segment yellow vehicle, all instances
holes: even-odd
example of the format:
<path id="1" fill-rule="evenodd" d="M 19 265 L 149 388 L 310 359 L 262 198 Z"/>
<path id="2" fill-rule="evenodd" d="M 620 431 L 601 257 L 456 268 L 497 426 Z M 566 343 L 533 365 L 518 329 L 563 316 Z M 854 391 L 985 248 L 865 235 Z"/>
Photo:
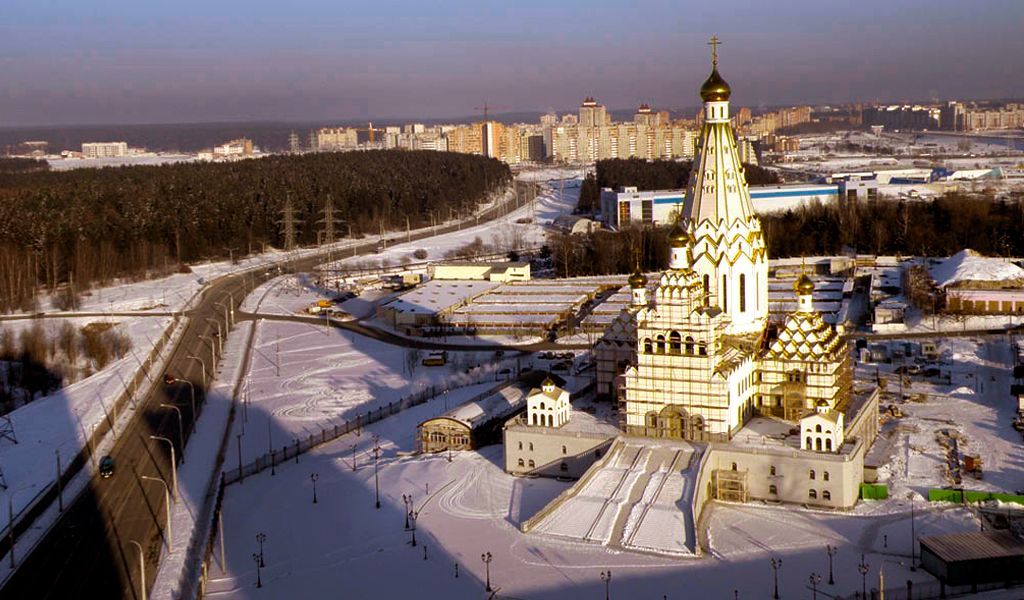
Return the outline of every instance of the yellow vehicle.
<path id="1" fill-rule="evenodd" d="M 445 366 L 447 359 L 447 351 L 431 351 L 422 361 L 423 366 Z"/>

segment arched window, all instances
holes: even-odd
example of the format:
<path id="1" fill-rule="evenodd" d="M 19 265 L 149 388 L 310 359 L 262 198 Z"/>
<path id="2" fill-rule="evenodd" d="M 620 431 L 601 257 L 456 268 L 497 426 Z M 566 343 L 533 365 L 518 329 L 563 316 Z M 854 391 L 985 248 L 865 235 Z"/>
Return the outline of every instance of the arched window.
<path id="1" fill-rule="evenodd" d="M 560 471 L 563 472 L 567 472 L 568 470 L 568 466 L 564 461 L 560 463 Z"/>
<path id="2" fill-rule="evenodd" d="M 830 479 L 830 475 L 828 471 L 824 471 L 823 474 L 823 480 L 825 481 L 829 481 Z"/>
<path id="3" fill-rule="evenodd" d="M 706 342 L 702 341 L 698 343 L 698 355 L 702 356 L 706 356 L 707 354 L 707 346 Z"/>
<path id="4" fill-rule="evenodd" d="M 567 454 L 567 447 L 564 445 L 562 445 L 562 455 Z"/>
<path id="5" fill-rule="evenodd" d="M 538 425 L 538 416 L 535 412 L 532 416 L 532 424 L 534 425 Z M 521 448 L 521 442 L 520 444 L 520 450 Z"/>
<path id="6" fill-rule="evenodd" d="M 812 438 L 811 436 L 807 436 L 806 439 L 806 445 L 807 449 L 811 449 L 813 445 Z"/>
<path id="7" fill-rule="evenodd" d="M 731 470 L 733 471 L 737 471 L 738 469 L 737 463 L 736 462 L 732 462 L 731 465 Z"/>
<path id="8" fill-rule="evenodd" d="M 822 431 L 822 426 L 819 424 L 817 424 L 815 428 L 815 430 L 817 433 L 821 433 Z M 542 407 L 543 409 L 543 405 L 542 403 Z"/>
<path id="9" fill-rule="evenodd" d="M 685 337 L 685 354 L 690 355 L 694 354 L 694 339 L 690 336 Z"/>
<path id="10" fill-rule="evenodd" d="M 523 449 L 523 445 L 522 441 L 519 441 L 518 444 L 518 450 L 522 450 Z"/>
<path id="11" fill-rule="evenodd" d="M 520 458 L 521 459 L 518 459 L 517 463 L 519 467 L 523 467 L 525 466 L 525 462 L 524 459 Z"/>
<path id="12" fill-rule="evenodd" d="M 703 303 L 705 307 L 709 306 L 710 298 L 710 282 L 709 275 L 705 274 L 703 277 Z"/>
<path id="13" fill-rule="evenodd" d="M 777 495 L 777 487 L 774 483 L 769 486 L 769 494 L 773 495 Z"/>
<path id="14" fill-rule="evenodd" d="M 817 499 L 817 494 L 816 490 L 812 489 L 810 489 L 808 495 L 809 499 Z"/>
<path id="15" fill-rule="evenodd" d="M 659 334 L 656 338 L 656 343 L 657 353 L 664 354 L 666 350 L 665 340 L 664 336 Z"/>
<path id="16" fill-rule="evenodd" d="M 826 447 L 826 451 L 831 452 L 833 448 L 832 447 L 832 442 L 831 438 L 827 438 L 825 441 Z"/>
<path id="17" fill-rule="evenodd" d="M 676 331 L 672 331 L 669 335 L 669 349 L 671 353 L 677 355 L 681 353 L 681 338 L 680 334 Z"/>
<path id="18" fill-rule="evenodd" d="M 830 501 L 831 499 L 831 495 L 830 491 L 826 490 L 822 492 L 822 499 Z"/>
<path id="19" fill-rule="evenodd" d="M 746 278 L 745 274 L 740 274 L 739 279 L 739 308 L 740 312 L 746 312 Z"/>
<path id="20" fill-rule="evenodd" d="M 531 458 L 528 462 L 528 466 L 531 468 L 535 468 L 535 461 L 532 459 Z"/>
<path id="21" fill-rule="evenodd" d="M 547 424 L 549 427 L 553 426 L 553 416 L 551 415 L 547 415 Z"/>
<path id="22" fill-rule="evenodd" d="M 534 450 L 534 446 L 533 442 L 530 442 L 529 445 L 529 450 L 532 451 Z"/>
<path id="23" fill-rule="evenodd" d="M 816 473 L 813 469 L 809 471 L 809 479 L 814 480 L 816 479 Z"/>
<path id="24" fill-rule="evenodd" d="M 649 338 L 645 338 L 644 341 L 644 352 L 647 354 L 651 354 L 653 351 L 653 346 L 651 341 Z"/>
<path id="25" fill-rule="evenodd" d="M 539 409 L 544 410 L 546 409 L 546 406 L 544 402 L 543 401 L 539 403 Z M 818 430 L 820 433 L 821 429 L 819 424 Z"/>
<path id="26" fill-rule="evenodd" d="M 727 275 L 722 274 L 722 280 L 720 293 L 721 301 L 721 307 L 723 311 L 728 312 L 728 303 L 727 280 Z"/>
<path id="27" fill-rule="evenodd" d="M 771 465 L 770 468 L 770 474 L 771 476 L 775 476 L 776 474 L 776 467 L 775 465 Z"/>
<path id="28" fill-rule="evenodd" d="M 816 451 L 822 451 L 822 440 L 819 436 L 815 441 L 815 447 Z"/>

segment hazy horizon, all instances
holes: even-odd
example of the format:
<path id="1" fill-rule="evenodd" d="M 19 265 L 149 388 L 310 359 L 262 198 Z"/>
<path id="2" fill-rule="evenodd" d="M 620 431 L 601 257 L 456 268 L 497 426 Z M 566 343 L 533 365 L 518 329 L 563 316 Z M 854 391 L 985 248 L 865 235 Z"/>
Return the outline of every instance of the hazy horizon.
<path id="1" fill-rule="evenodd" d="M 499 114 L 573 110 L 586 95 L 615 110 L 647 103 L 660 110 L 697 107 L 697 89 L 710 68 L 709 35 L 721 37 L 720 65 L 737 105 L 758 106 L 939 99 L 998 99 L 1024 96 L 1024 35 L 1024 2 L 1003 0 L 964 5 L 952 0 L 902 2 L 897 8 L 881 0 L 867 0 L 855 6 L 826 6 L 805 0 L 767 6 L 753 0 L 740 0 L 682 7 L 666 1 L 640 1 L 624 6 L 607 2 L 571 0 L 554 5 L 528 0 L 514 5 L 454 2 L 439 6 L 399 0 L 344 6 L 322 0 L 291 7 L 263 1 L 206 3 L 184 0 L 167 7 L 113 0 L 98 8 L 62 0 L 46 3 L 8 0 L 0 31 L 0 127 L 149 124 L 465 119 L 486 101 Z"/>

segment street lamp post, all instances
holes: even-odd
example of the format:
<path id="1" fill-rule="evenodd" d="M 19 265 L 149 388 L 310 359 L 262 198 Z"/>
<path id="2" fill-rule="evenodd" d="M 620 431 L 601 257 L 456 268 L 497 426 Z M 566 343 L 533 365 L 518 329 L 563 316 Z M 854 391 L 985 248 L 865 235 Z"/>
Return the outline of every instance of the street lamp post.
<path id="1" fill-rule="evenodd" d="M 812 587 L 812 600 L 816 600 L 817 589 L 817 585 L 821 582 L 822 578 L 818 573 L 812 573 L 809 577 L 809 582 Z"/>
<path id="2" fill-rule="evenodd" d="M 259 564 L 260 568 L 265 567 L 263 547 L 263 544 L 266 539 L 266 534 L 262 532 L 258 532 L 256 535 L 256 539 L 259 544 L 259 558 L 260 556 Z"/>
<path id="3" fill-rule="evenodd" d="M 412 532 L 411 546 L 415 547 L 417 544 L 416 535 L 417 523 L 419 511 L 414 509 L 410 511 L 409 516 L 411 520 L 411 534 Z"/>
<path id="4" fill-rule="evenodd" d="M 313 498 L 312 502 L 315 504 L 318 502 L 317 497 L 317 482 L 319 478 L 318 473 L 313 472 L 310 477 L 312 482 L 313 492 Z"/>
<path id="5" fill-rule="evenodd" d="M 159 406 L 163 408 L 174 410 L 177 414 L 179 426 L 179 445 L 181 452 L 182 461 L 184 464 L 184 457 L 185 451 L 183 433 L 183 419 L 181 410 L 177 406 L 165 403 L 161 403 Z"/>
<path id="6" fill-rule="evenodd" d="M 857 566 L 858 571 L 862 576 L 862 584 L 861 597 L 866 600 L 866 576 L 869 571 L 869 564 L 865 562 L 865 556 L 866 555 L 862 554 L 860 562 Z"/>
<path id="7" fill-rule="evenodd" d="M 178 487 L 176 471 L 176 465 L 174 445 L 171 439 L 162 436 L 150 435 L 150 439 L 163 441 L 169 444 L 170 452 L 171 461 L 170 459 L 172 477 L 173 495 L 175 499 L 177 499 L 178 493 Z"/>
<path id="8" fill-rule="evenodd" d="M 490 552 L 486 552 L 481 555 L 482 562 L 485 564 L 486 578 L 486 584 L 485 591 L 492 591 L 489 572 L 489 566 L 493 558 Z"/>
<path id="9" fill-rule="evenodd" d="M 828 585 L 835 585 L 833 574 L 833 557 L 836 553 L 838 549 L 830 545 L 826 545 L 826 551 L 828 556 L 829 564 L 829 572 Z"/>
<path id="10" fill-rule="evenodd" d="M 217 357 L 216 346 L 210 336 L 200 335 L 199 339 L 208 344 L 211 352 L 211 371 L 215 370 L 217 362 Z"/>
<path id="11" fill-rule="evenodd" d="M 195 393 L 194 386 L 190 380 L 178 378 L 168 373 L 164 377 L 165 384 L 169 385 L 177 383 L 184 383 L 188 385 L 190 389 L 191 409 L 191 415 L 192 419 L 191 428 L 192 433 L 195 432 L 197 425 L 197 417 L 195 399 Z"/>
<path id="12" fill-rule="evenodd" d="M 376 509 L 380 509 L 381 505 L 379 491 L 379 457 L 380 451 L 379 440 L 379 436 L 374 436 L 374 468 L 375 490 L 375 505 Z"/>
<path id="13" fill-rule="evenodd" d="M 778 570 L 781 566 L 782 562 L 781 558 L 772 557 L 770 562 L 773 570 L 774 587 L 773 600 L 778 600 L 780 596 L 778 590 Z"/>
<path id="14" fill-rule="evenodd" d="M 915 506 L 913 493 L 909 493 L 909 497 L 911 506 L 911 558 L 910 571 L 916 571 L 916 546 L 915 517 Z"/>
<path id="15" fill-rule="evenodd" d="M 202 371 L 202 375 L 203 385 L 205 389 L 207 386 L 207 378 L 205 366 L 205 362 L 200 358 L 196 356 L 192 355 L 187 355 L 187 358 L 197 361 L 201 365 Z"/>
<path id="16" fill-rule="evenodd" d="M 257 582 L 256 587 L 261 588 L 262 586 L 260 568 L 261 570 L 261 557 L 258 553 L 253 553 L 252 557 L 256 565 L 257 571 Z"/>
<path id="17" fill-rule="evenodd" d="M 601 579 L 605 585 L 605 600 L 610 600 L 610 582 L 612 578 L 612 573 L 610 569 L 606 571 L 602 571 L 600 575 Z"/>
<path id="18" fill-rule="evenodd" d="M 168 548 L 168 552 L 173 552 L 173 537 L 171 519 L 171 500 L 170 489 L 165 481 L 161 478 L 142 475 L 139 477 L 144 480 L 158 482 L 163 485 L 165 493 L 166 525 L 166 539 Z"/>
<path id="19" fill-rule="evenodd" d="M 147 596 L 146 586 L 145 565 L 145 558 L 141 544 L 134 540 L 128 540 L 130 544 L 134 545 L 138 549 L 140 572 L 140 594 L 141 600 L 146 600 Z"/>
<path id="20" fill-rule="evenodd" d="M 407 532 L 410 528 L 409 515 L 411 511 L 410 505 L 412 502 L 412 496 L 404 494 L 402 495 L 405 511 L 405 523 L 404 527 Z"/>
<path id="21" fill-rule="evenodd" d="M 352 443 L 350 446 L 352 450 L 352 469 L 354 473 L 358 470 L 357 465 L 357 444 Z"/>
<path id="22" fill-rule="evenodd" d="M 223 355 L 223 338 L 222 334 L 221 325 L 219 321 L 215 319 L 211 318 L 206 318 L 205 321 L 212 323 L 216 326 L 217 330 L 217 340 L 218 354 Z"/>

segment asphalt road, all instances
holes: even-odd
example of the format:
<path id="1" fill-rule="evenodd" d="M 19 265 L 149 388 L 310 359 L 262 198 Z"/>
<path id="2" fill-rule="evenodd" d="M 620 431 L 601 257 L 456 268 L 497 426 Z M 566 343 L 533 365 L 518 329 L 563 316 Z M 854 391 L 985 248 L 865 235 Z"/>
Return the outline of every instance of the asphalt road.
<path id="1" fill-rule="evenodd" d="M 93 478 L 88 488 L 66 507 L 60 519 L 28 557 L 18 557 L 20 566 L 0 591 L 0 599 L 141 598 L 138 542 L 144 555 L 147 590 L 153 583 L 164 538 L 164 484 L 142 478 L 157 477 L 171 484 L 170 444 L 150 438 L 153 434 L 173 441 L 178 460 L 181 456 L 180 434 L 186 448 L 193 419 L 189 387 L 182 384 L 156 386 L 141 402 L 141 406 L 110 452 L 116 464 L 115 475 L 108 479 Z M 225 276 L 210 283 L 195 308 L 187 314 L 189 319 L 183 334 L 171 351 L 166 373 L 193 382 L 199 415 L 203 401 L 202 371 L 195 357 L 205 357 L 207 371 L 213 370 L 208 358 L 217 333 L 217 322 L 224 326 L 224 307 L 234 302 L 235 308 L 253 288 L 278 275 L 279 269 L 271 268 L 251 273 Z M 286 269 L 306 272 L 327 258 L 326 252 L 287 263 Z M 514 200 L 485 210 L 475 221 L 485 221 L 501 215 L 514 204 Z M 376 240 L 357 246 L 357 254 L 373 254 L 377 244 Z M 437 228 L 437 235 L 462 229 L 454 224 Z M 415 241 L 435 234 L 429 230 L 410 236 Z M 181 410 L 181 428 L 177 410 L 161 407 L 164 402 Z M 395 243 L 406 242 L 406 236 L 394 234 Z M 374 338 L 377 330 L 363 327 Z M 173 540 L 176 545 L 185 544 L 188 540 Z"/>

